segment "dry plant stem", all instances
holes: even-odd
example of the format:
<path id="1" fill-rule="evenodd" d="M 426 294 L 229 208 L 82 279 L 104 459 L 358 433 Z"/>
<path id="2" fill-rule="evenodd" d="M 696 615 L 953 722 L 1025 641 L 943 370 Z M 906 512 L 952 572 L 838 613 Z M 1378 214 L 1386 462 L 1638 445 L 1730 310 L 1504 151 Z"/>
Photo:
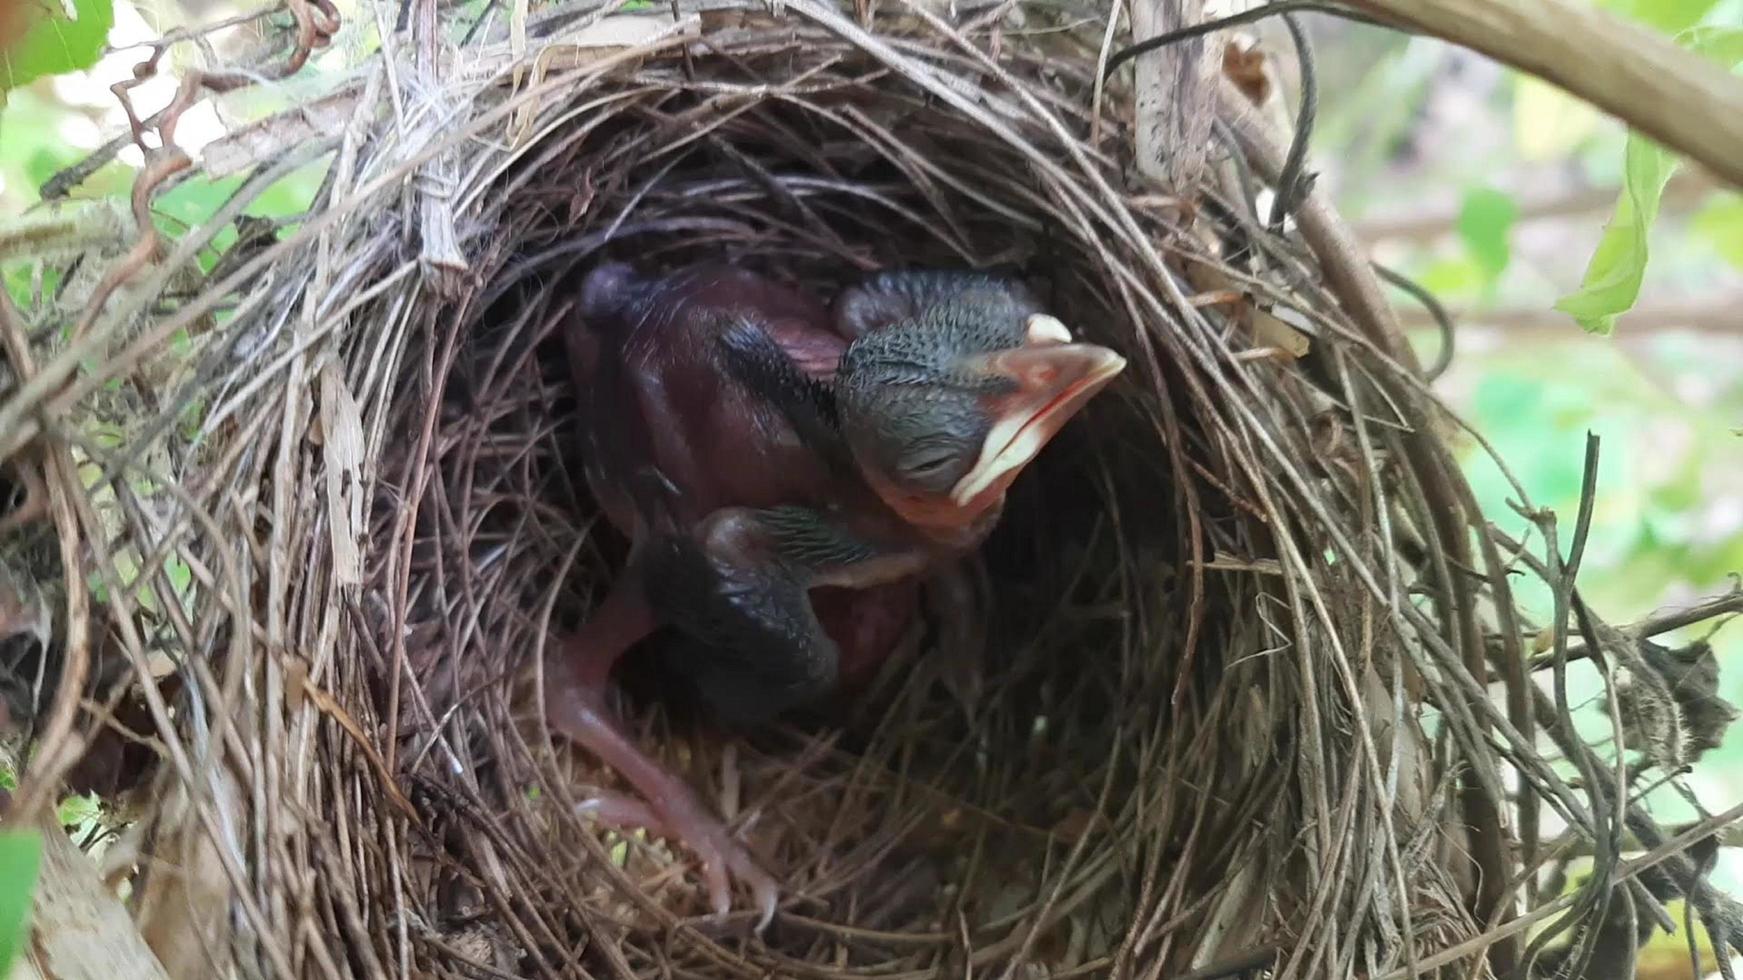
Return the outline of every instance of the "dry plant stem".
<path id="1" fill-rule="evenodd" d="M 123 258 L 106 272 L 73 330 L 74 349 L 102 340 L 85 336 L 117 289 L 136 278 L 159 256 L 161 241 L 150 213 L 151 200 L 166 181 L 192 164 L 187 155 L 175 142 L 175 132 L 181 118 L 205 92 L 229 92 L 262 81 L 288 77 L 302 68 L 315 47 L 324 46 L 339 29 L 338 15 L 330 0 L 287 0 L 297 26 L 296 45 L 285 60 L 267 68 L 208 72 L 194 69 L 184 75 L 169 106 L 142 122 L 130 99 L 130 91 L 155 76 L 162 58 L 179 38 L 173 35 L 150 44 L 151 55 L 135 67 L 132 78 L 110 86 L 127 114 L 132 140 L 148 161 L 131 188 L 132 207 L 139 237 Z M 36 382 L 30 398 L 10 401 L 1 412 L 32 405 L 71 375 L 57 366 L 65 359 L 57 358 Z M 9 455 L 38 431 L 33 420 L 16 419 L 0 425 L 0 456 Z M 153 293 L 159 292 L 179 263 L 175 263 L 153 280 Z M 154 147 L 144 138 L 148 127 L 156 128 L 160 145 Z"/>
<path id="2" fill-rule="evenodd" d="M 149 208 L 156 193 L 172 176 L 192 166 L 191 158 L 175 143 L 175 132 L 181 118 L 207 90 L 216 93 L 232 91 L 263 80 L 287 77 L 300 69 L 316 46 L 324 46 L 338 28 L 337 11 L 325 0 L 287 0 L 297 25 L 297 44 L 286 60 L 262 70 L 209 72 L 196 69 L 185 73 L 169 106 L 155 116 L 160 146 L 152 147 L 145 139 L 146 126 L 136 115 L 129 92 L 157 75 L 159 63 L 177 38 L 169 37 L 154 43 L 149 57 L 134 68 L 133 77 L 110 86 L 127 113 L 134 142 L 148 161 L 131 189 L 132 203 L 138 239 L 122 260 L 114 265 L 93 293 L 72 335 L 79 339 L 99 316 L 112 293 L 160 257 L 161 240 Z"/>
<path id="3" fill-rule="evenodd" d="M 1637 638 L 1651 637 L 1703 623 L 1721 617 L 1743 613 L 1743 585 L 1725 594 L 1708 599 L 1685 608 L 1665 611 L 1623 628 L 1624 633 Z M 1590 648 L 1583 639 L 1575 640 L 1571 637 L 1566 655 L 1569 662 L 1585 659 L 1589 654 Z M 1555 660 L 1552 654 L 1545 654 L 1531 661 L 1530 670 L 1535 671 L 1549 669 Z"/>
<path id="4" fill-rule="evenodd" d="M 87 377 L 70 383 L 82 357 L 92 356 L 125 319 L 144 307 L 147 295 L 161 292 L 174 270 L 192 259 L 191 250 L 179 248 L 163 269 L 141 284 L 138 298 L 122 297 L 114 311 L 86 336 L 44 364 L 41 372 L 0 406 L 0 456 L 10 455 L 41 431 L 31 412 L 39 407 L 51 414 L 62 412 L 107 381 L 132 368 L 175 333 L 211 312 L 222 298 L 280 258 L 313 239 L 344 216 L 394 186 L 421 165 L 505 119 L 516 110 L 518 100 L 545 96 L 599 77 L 636 56 L 677 43 L 683 39 L 667 34 L 630 53 L 609 56 L 576 72 L 554 74 L 505 103 L 487 111 L 454 132 L 413 153 L 397 165 L 302 224 L 297 233 L 261 250 L 219 283 L 209 285 L 204 293 L 138 338 Z"/>
<path id="5" fill-rule="evenodd" d="M 1662 859 L 1675 891 L 1686 896 L 1705 921 L 1720 918 L 1727 921 L 1743 920 L 1743 904 L 1717 891 L 1698 872 L 1692 860 L 1683 853 L 1669 853 Z M 1631 800 L 1623 787 L 1600 780 L 1592 782 L 1594 802 L 1618 812 L 1618 823 L 1631 830 L 1641 845 L 1662 850 L 1666 836 L 1643 806 Z M 1561 706 L 1533 684 L 1533 706 L 1542 727 L 1566 758 L 1576 760 L 1583 769 L 1597 773 L 1604 765 L 1595 753 L 1560 716 Z M 1517 553 L 1538 577 L 1553 582 L 1552 569 L 1499 531 L 1492 531 L 1498 542 Z M 1694 829 L 1728 825 L 1737 819 L 1733 809 L 1731 819 L 1718 822 L 1705 821 L 1671 836 L 1687 840 Z M 1582 633 L 1588 634 L 1588 643 L 1596 642 L 1591 635 L 1600 630 L 1607 636 L 1617 636 L 1612 628 L 1600 624 L 1593 630 L 1582 622 Z M 1621 847 L 1622 834 L 1613 828 L 1610 839 L 1602 845 L 1612 853 Z M 1673 926 L 1655 900 L 1650 907 L 1667 932 Z M 1743 953 L 1743 935 L 1728 934 L 1724 938 L 1736 952 Z M 1617 637 L 1622 643 L 1630 642 L 1626 634 Z M 1590 828 L 1594 840 L 1599 827 Z M 1583 603 L 1576 603 L 1576 610 L 1583 611 Z"/>
<path id="6" fill-rule="evenodd" d="M 1555 666 L 1553 684 L 1558 724 L 1570 732 L 1574 726 L 1568 701 L 1566 669 L 1567 627 L 1575 602 L 1578 574 L 1589 535 L 1592 510 L 1595 504 L 1599 444 L 1596 437 L 1588 433 L 1583 482 L 1576 522 L 1565 561 L 1560 551 L 1555 515 L 1546 511 L 1533 516 L 1544 538 L 1548 579 L 1554 594 Z M 1583 912 L 1596 922 L 1604 922 L 1612 896 L 1607 878 L 1615 866 L 1622 823 L 1601 791 L 1592 796 L 1594 865 L 1592 882 L 1580 890 L 1574 910 L 1535 938 L 1526 955 L 1531 960 L 1561 931 L 1577 925 Z M 1585 928 L 1575 937 L 1571 962 L 1574 973 L 1583 973 L 1590 959 L 1600 929 Z M 1586 785 L 1601 786 L 1604 773 L 1582 752 L 1574 760 Z M 1619 804 L 1626 800 L 1626 779 L 1619 777 L 1616 795 Z M 1580 613 L 1582 627 L 1586 621 L 1582 605 Z M 1613 693 L 1613 685 L 1606 684 L 1606 690 Z M 1618 745 L 1618 765 L 1622 746 Z"/>
<path id="7" fill-rule="evenodd" d="M 1626 21 L 1597 6 L 1575 0 L 1349 0 L 1353 8 L 1469 48 L 1508 65 L 1543 78 L 1611 114 L 1670 149 L 1686 154 L 1735 187 L 1743 184 L 1743 80 L 1713 61 L 1681 48 L 1658 33 Z"/>
<path id="8" fill-rule="evenodd" d="M 450 190 L 455 181 L 449 160 L 438 157 L 428 163 L 414 184 L 420 204 L 420 259 L 425 265 L 427 278 L 447 296 L 457 294 L 462 277 L 467 270 L 467 260 L 459 245 Z M 414 0 L 412 41 L 416 49 L 416 69 L 424 86 L 433 93 L 443 90 L 439 56 L 440 38 L 438 33 L 437 14 L 433 0 Z M 436 106 L 425 111 L 442 111 L 446 106 Z"/>
<path id="9" fill-rule="evenodd" d="M 1323 192 L 1314 188 L 1299 202 L 1295 216 L 1299 229 L 1320 262 L 1330 289 L 1369 339 L 1399 363 L 1418 373 L 1421 366 L 1401 333 L 1366 256 Z M 1405 420 L 1413 430 L 1400 436 L 1410 465 L 1421 475 L 1431 518 L 1447 558 L 1462 567 L 1469 567 L 1469 534 L 1464 509 L 1449 488 L 1462 479 L 1443 450 L 1431 445 L 1432 432 L 1425 413 L 1413 404 L 1406 409 Z M 1474 779 L 1467 779 L 1463 802 L 1471 834 L 1471 852 L 1481 877 L 1475 913 L 1480 921 L 1512 919 L 1513 905 L 1506 891 L 1511 860 L 1500 818 L 1500 803 Z M 1256 173 L 1267 181 L 1277 181 L 1285 166 L 1282 143 L 1230 82 L 1221 86 L 1220 111 Z M 1485 644 L 1476 624 L 1471 586 L 1463 575 L 1450 575 L 1453 593 L 1449 611 L 1459 611 L 1449 637 L 1462 652 L 1465 667 L 1480 687 L 1488 683 Z M 1499 975 L 1509 975 L 1518 961 L 1517 941 L 1508 935 L 1490 951 L 1491 964 Z"/>
<path id="10" fill-rule="evenodd" d="M 1392 971 L 1381 976 L 1377 980 L 1402 980 L 1419 975 L 1417 970 L 1434 970 L 1480 952 L 1488 945 L 1507 937 L 1516 937 L 1545 919 L 1572 906 L 1577 898 L 1572 895 L 1563 895 L 1492 930 L 1426 958 L 1417 969 Z M 1701 839 L 1711 835 L 1717 829 L 1743 820 L 1743 804 L 1703 821 L 1633 860 L 1622 862 L 1610 875 L 1610 887 L 1623 884 L 1668 862 L 1675 860 Z"/>
<path id="11" fill-rule="evenodd" d="M 1743 953 L 1743 936 L 1712 928 L 1715 922 L 1734 922 L 1743 919 L 1743 905 L 1713 889 L 1688 854 L 1670 852 L 1662 859 L 1664 866 L 1649 873 L 1669 877 L 1651 892 L 1635 889 L 1635 902 L 1643 902 L 1666 932 L 1673 930 L 1673 923 L 1653 894 L 1683 894 L 1713 931 L 1714 941 Z M 1624 827 L 1631 829 L 1642 845 L 1663 850 L 1666 836 L 1640 804 L 1633 802 L 1620 776 L 1615 784 L 1599 779 L 1592 779 L 1594 814 L 1604 809 L 1617 815 L 1608 830 L 1608 837 L 1601 840 L 1598 835 L 1606 830 L 1594 822 L 1589 831 L 1601 862 L 1607 855 L 1611 863 L 1622 845 Z M 1553 699 L 1533 685 L 1533 705 L 1543 728 L 1566 757 L 1575 760 L 1585 772 L 1600 773 L 1604 764 L 1565 719 L 1565 699 Z M 1593 645 L 1599 631 L 1624 643 L 1630 642 L 1626 636 L 1619 636 L 1609 627 L 1596 623 L 1576 594 L 1574 605 L 1582 632 Z M 1521 551 L 1521 558 L 1545 581 L 1555 581 L 1554 568 Z M 1518 552 L 1519 546 L 1495 531 L 1497 540 Z M 1672 836 L 1689 839 L 1691 827 Z M 1705 820 L 1695 828 L 1710 828 L 1714 822 Z M 1730 819 L 1720 821 L 1720 825 L 1731 823 L 1737 818 L 1733 810 Z M 1616 715 L 1612 696 L 1611 715 Z"/>
<path id="12" fill-rule="evenodd" d="M 1527 745 L 1536 745 L 1536 724 L 1529 697 L 1534 685 L 1528 676 L 1524 643 L 1520 633 L 1519 616 L 1509 578 L 1511 568 L 1501 554 L 1499 544 L 1491 526 L 1480 523 L 1480 517 L 1475 517 L 1475 532 L 1487 572 L 1490 604 L 1504 633 L 1497 652 L 1491 645 L 1491 654 L 1505 681 L 1508 720 Z M 1520 857 L 1516 867 L 1535 868 L 1538 852 L 1542 799 L 1534 794 L 1522 792 L 1518 798 Z M 1468 482 L 1461 479 L 1452 484 L 1467 514 L 1480 516 L 1482 511 Z M 1525 881 L 1527 907 L 1536 904 L 1537 877 L 1527 873 Z M 1514 490 L 1520 500 L 1529 500 L 1529 495 L 1515 483 Z"/>
<path id="13" fill-rule="evenodd" d="M 1508 719 L 1530 745 L 1536 741 L 1535 717 L 1529 704 L 1530 680 L 1527 675 L 1524 646 L 1519 636 L 1518 615 L 1505 563 L 1494 536 L 1480 531 L 1477 535 L 1488 575 L 1490 592 L 1504 635 L 1496 663 L 1505 678 Z M 1518 800 L 1518 814 L 1520 849 L 1519 867 L 1534 867 L 1538 856 L 1542 799 L 1531 793 L 1521 793 Z M 1468 513 L 1481 513 L 1469 484 L 1460 479 L 1455 486 Z M 1525 891 L 1527 907 L 1536 905 L 1537 877 L 1527 876 Z"/>
<path id="14" fill-rule="evenodd" d="M 1139 171 L 1160 188 L 1178 191 L 1197 186 L 1203 176 L 1216 95 L 1213 53 L 1221 57 L 1209 38 L 1193 38 L 1136 57 L 1134 69 L 1134 120 L 1137 136 L 1137 164 Z M 1132 38 L 1141 40 L 1173 31 L 1203 19 L 1203 0 L 1131 0 Z"/>
<path id="15" fill-rule="evenodd" d="M 243 884 L 242 854 L 214 843 L 230 839 L 228 817 L 203 806 L 194 808 L 194 820 L 182 820 L 164 831 L 169 838 L 185 847 L 197 847 L 220 866 L 245 919 L 257 930 L 262 930 L 266 918 Z M 226 738 L 234 733 L 228 715 L 221 713 L 212 722 L 212 730 L 194 747 L 173 739 L 164 743 L 183 789 L 199 798 L 228 784 L 229 776 L 215 760 L 241 749 Z M 105 572 L 113 609 L 110 621 L 116 626 L 119 641 L 138 676 L 149 676 L 143 641 L 136 627 L 134 603 L 125 584 L 117 578 L 114 553 L 101 536 L 87 536 L 95 566 Z M 242 669 L 231 669 L 230 682 L 221 689 L 197 660 L 192 666 L 202 687 L 221 703 L 236 704 Z M 159 731 L 174 730 L 169 708 L 156 684 L 141 687 Z M 262 950 L 280 976 L 292 975 L 280 936 L 260 931 Z M 103 526 L 88 498 L 82 494 L 71 498 L 79 520 L 87 530 Z M 188 908 L 185 899 L 178 905 L 172 902 L 165 914 L 179 924 L 170 938 L 185 939 Z M 229 551 L 218 552 L 224 571 L 219 588 L 242 588 Z M 165 878 L 147 878 L 147 886 L 158 880 L 178 880 L 189 873 L 185 863 L 191 855 L 179 852 Z M 234 642 L 243 653 L 234 663 L 249 663 L 250 633 L 245 628 Z M 215 541 L 220 537 L 204 511 L 194 507 L 192 514 Z M 223 600 L 228 615 L 240 621 L 243 604 L 231 594 Z M 147 920 L 152 912 L 148 895 L 141 899 Z M 150 939 L 150 921 L 144 929 Z M 199 753 L 198 766 L 192 756 Z"/>
<path id="16" fill-rule="evenodd" d="M 65 661 L 40 742 L 40 748 L 20 782 L 14 805 L 18 821 L 32 822 L 56 800 L 62 777 L 78 758 L 84 740 L 73 731 L 90 668 L 91 632 L 89 598 L 79 546 L 81 538 L 70 495 L 83 491 L 64 442 L 44 438 L 41 448 L 49 510 L 55 526 L 66 591 Z M 27 384 L 37 371 L 20 317 L 8 293 L 0 289 L 0 346 L 21 381 Z"/>
<path id="17" fill-rule="evenodd" d="M 1590 857 L 1594 854 L 1594 843 L 1583 834 L 1569 834 L 1545 843 L 1545 850 L 1562 860 Z M 1743 825 L 1732 823 L 1717 830 L 1711 835 L 1721 847 L 1743 847 Z M 1622 850 L 1636 853 L 1652 849 L 1632 831 L 1626 831 L 1622 837 L 1621 846 Z M 1675 837 L 1689 833 L 1696 825 L 1686 824 L 1668 829 Z"/>
<path id="18" fill-rule="evenodd" d="M 1385 599 L 1394 608 L 1402 599 L 1391 512 L 1371 434 L 1366 426 L 1356 426 L 1356 434 L 1371 493 L 1363 494 L 1367 505 L 1382 534 L 1383 566 L 1393 590 Z M 1400 664 L 1394 672 L 1391 696 L 1393 700 L 1393 739 L 1389 749 L 1385 786 L 1398 787 L 1407 737 L 1404 718 L 1408 699 L 1404 690 L 1404 672 Z M 1381 835 L 1392 877 L 1391 884 L 1402 894 L 1408 894 L 1405 868 L 1396 834 L 1388 822 Z M 1359 388 L 1351 382 L 1348 357 L 1339 351 L 1336 358 L 1340 383 L 1349 394 L 1352 416 L 1363 417 L 1364 410 Z M 1416 964 L 1418 953 L 1411 913 L 1406 909 L 1403 926 L 1406 963 Z M 1371 646 L 1373 625 L 1370 621 L 1376 597 L 1363 595 L 1365 641 Z M 1373 672 L 1372 650 L 1364 650 L 1363 670 Z M 1422 803 L 1407 804 L 1413 810 L 1420 809 Z"/>
<path id="19" fill-rule="evenodd" d="M 1323 192 L 1313 188 L 1299 203 L 1294 217 L 1305 241 L 1322 263 L 1329 288 L 1367 338 L 1401 364 L 1420 373 L 1420 363 L 1405 340 L 1362 247 Z M 1285 142 L 1232 84 L 1225 81 L 1220 87 L 1219 111 L 1257 175 L 1268 181 L 1275 181 L 1283 171 Z"/>

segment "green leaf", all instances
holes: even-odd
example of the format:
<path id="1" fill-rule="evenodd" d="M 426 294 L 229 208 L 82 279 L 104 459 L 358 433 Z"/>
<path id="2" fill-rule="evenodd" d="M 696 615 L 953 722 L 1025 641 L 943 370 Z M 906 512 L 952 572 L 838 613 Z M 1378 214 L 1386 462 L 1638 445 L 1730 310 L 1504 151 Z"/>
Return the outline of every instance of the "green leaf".
<path id="1" fill-rule="evenodd" d="M 172 555 L 165 560 L 165 572 L 169 578 L 174 593 L 179 597 L 185 597 L 190 593 L 193 580 L 191 567 L 184 561 Z"/>
<path id="2" fill-rule="evenodd" d="M 1518 207 L 1509 195 L 1492 188 L 1479 188 L 1466 195 L 1457 223 L 1457 229 L 1468 253 L 1491 282 L 1507 269 L 1510 259 L 1509 235 L 1518 215 Z"/>
<path id="3" fill-rule="evenodd" d="M 1738 268 L 1743 268 L 1743 195 L 1723 194 L 1717 196 L 1704 206 L 1692 219 L 1691 228 L 1695 235 L 1711 244 L 1719 256 Z"/>
<path id="4" fill-rule="evenodd" d="M 1679 162 L 1675 156 L 1639 134 L 1630 131 L 1625 151 L 1623 191 L 1587 268 L 1580 289 L 1558 300 L 1554 307 L 1573 316 L 1587 332 L 1607 336 L 1613 332 L 1616 318 L 1633 306 L 1638 297 L 1648 259 L 1648 232 L 1657 215 L 1664 188 Z M 1731 68 L 1743 60 L 1743 29 L 1698 27 L 1678 36 L 1678 42 Z"/>
<path id="5" fill-rule="evenodd" d="M 112 0 L 24 0 L 24 16 L 29 23 L 23 34 L 10 49 L 0 53 L 0 93 L 22 86 L 38 78 L 91 67 L 97 62 L 114 21 Z"/>
<path id="6" fill-rule="evenodd" d="M 36 831 L 8 831 L 0 834 L 0 977 L 10 976 L 13 963 L 26 938 L 30 911 L 40 864 L 42 841 Z"/>
<path id="7" fill-rule="evenodd" d="M 57 820 L 64 827 L 77 827 L 94 821 L 101 815 L 101 804 L 93 794 L 83 796 L 71 796 L 62 801 L 57 808 Z"/>
<path id="8" fill-rule="evenodd" d="M 1634 305 L 1640 290 L 1648 257 L 1648 230 L 1656 217 L 1663 190 L 1677 164 L 1675 157 L 1651 141 L 1630 132 L 1625 153 L 1624 188 L 1614 212 L 1587 267 L 1580 289 L 1556 301 L 1555 308 L 1573 316 L 1587 332 L 1607 336 L 1613 332 L 1616 318 Z"/>

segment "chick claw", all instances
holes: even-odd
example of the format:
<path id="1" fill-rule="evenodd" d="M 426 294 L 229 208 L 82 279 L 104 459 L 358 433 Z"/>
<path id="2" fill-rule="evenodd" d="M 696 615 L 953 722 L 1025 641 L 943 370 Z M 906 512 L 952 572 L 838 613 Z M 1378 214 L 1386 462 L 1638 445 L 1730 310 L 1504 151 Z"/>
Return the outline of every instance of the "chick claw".
<path id="1" fill-rule="evenodd" d="M 735 877 L 750 887 L 760 914 L 754 931 L 760 935 L 771 922 L 777 909 L 779 890 L 776 881 L 756 864 L 745 845 L 732 838 L 725 825 L 704 811 L 698 801 L 682 787 L 674 787 L 660 794 L 660 803 L 645 802 L 625 794 L 601 791 L 578 805 L 579 811 L 622 831 L 638 829 L 682 843 L 699 857 L 712 910 L 717 918 L 724 918 L 731 910 L 731 880 Z"/>
<path id="2" fill-rule="evenodd" d="M 751 889 L 760 915 L 755 931 L 760 934 L 770 923 L 778 907 L 777 882 L 757 865 L 744 845 L 735 839 L 686 784 L 632 742 L 604 702 L 602 658 L 570 657 L 554 661 L 546 678 L 546 716 L 554 728 L 582 746 L 634 787 L 641 799 L 615 793 L 601 793 L 579 805 L 583 813 L 591 812 L 602 822 L 624 829 L 639 828 L 689 847 L 700 859 L 711 906 L 717 917 L 724 917 L 731 909 L 731 880 L 734 875 Z M 591 641 L 614 630 L 623 636 L 639 636 L 641 608 L 617 594 L 602 605 L 588 627 Z M 589 650 L 584 642 L 574 649 Z"/>

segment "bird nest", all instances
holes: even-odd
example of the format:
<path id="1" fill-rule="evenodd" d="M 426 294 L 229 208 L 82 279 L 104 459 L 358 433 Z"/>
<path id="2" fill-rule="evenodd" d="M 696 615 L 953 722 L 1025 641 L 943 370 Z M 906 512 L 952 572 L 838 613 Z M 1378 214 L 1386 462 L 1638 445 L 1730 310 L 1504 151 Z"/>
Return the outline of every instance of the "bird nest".
<path id="1" fill-rule="evenodd" d="M 1627 780 L 1679 768 L 1729 714 L 1708 685 L 1680 683 L 1712 662 L 1603 625 L 1572 589 L 1583 527 L 1532 551 L 1489 528 L 1448 449 L 1457 422 L 1437 405 L 1365 262 L 1201 39 L 1146 55 L 1102 81 L 1114 33 L 1102 8 L 1006 4 L 964 8 L 677 0 L 670 9 L 440 7 L 425 0 L 351 16 L 380 30 L 380 48 L 296 104 L 207 148 L 196 171 L 175 146 L 174 121 L 200 99 L 294 72 L 343 27 L 335 8 L 294 0 L 266 68 L 188 70 L 174 103 L 129 134 L 148 150 L 134 202 L 144 236 L 85 257 L 4 324 L 13 382 L 0 426 L 15 483 L 36 483 L 46 518 L 9 534 L 35 548 L 41 616 L 32 755 L 13 812 L 51 803 L 64 776 L 118 804 L 104 865 L 168 976 L 1174 976 L 1264 969 L 1295 976 L 1507 969 L 1560 935 L 1563 957 L 1587 953 L 1621 906 L 1646 926 L 1680 893 L 1717 929 L 1736 909 L 1704 884 L 1698 844 L 1712 825 L 1664 833 L 1630 799 Z M 839 704 L 753 732 L 723 732 L 631 667 L 625 709 L 639 741 L 696 786 L 782 882 L 781 915 L 759 935 L 751 908 L 713 919 L 690 853 L 657 837 L 597 827 L 577 804 L 614 777 L 547 729 L 538 710 L 539 654 L 588 615 L 626 553 L 586 493 L 559 328 L 581 272 L 610 257 L 655 270 L 706 259 L 742 263 L 826 296 L 867 270 L 913 264 L 1016 269 L 1076 330 L 1127 355 L 1131 367 L 1025 473 L 979 559 L 981 653 L 946 648 L 927 619 L 874 681 Z M 1573 729 L 1564 686 L 1529 681 L 1583 656 L 1631 682 L 1616 722 L 1642 751 L 1592 750 Z M 247 177 L 208 223 L 161 238 L 147 212 L 157 192 L 200 171 Z M 264 188 L 310 162 L 325 169 L 314 207 L 286 223 L 242 214 Z M 1560 628 L 1524 623 L 1509 590 L 1519 570 L 1555 588 Z M 1598 873 L 1564 895 L 1540 887 L 1581 840 Z M 1544 809 L 1571 828 L 1561 841 L 1539 841 Z M 1623 830 L 1648 858 L 1621 862 Z"/>

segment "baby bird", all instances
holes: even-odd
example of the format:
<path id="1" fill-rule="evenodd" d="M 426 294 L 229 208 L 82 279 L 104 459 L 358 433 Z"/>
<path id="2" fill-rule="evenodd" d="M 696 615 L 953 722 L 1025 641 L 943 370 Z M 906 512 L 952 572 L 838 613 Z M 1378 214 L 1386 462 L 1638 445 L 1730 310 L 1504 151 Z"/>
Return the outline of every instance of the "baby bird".
<path id="1" fill-rule="evenodd" d="M 831 311 L 793 289 L 740 268 L 709 265 L 651 278 L 622 263 L 592 270 L 564 332 L 580 400 L 587 482 L 610 522 L 633 540 L 627 567 L 586 623 L 555 650 L 545 673 L 549 722 L 619 773 L 641 796 L 602 794 L 586 804 L 603 820 L 680 841 L 698 855 L 714 912 L 728 912 L 733 877 L 749 885 L 765 927 L 777 908 L 778 886 L 688 786 L 632 744 L 605 705 L 610 671 L 625 651 L 658 629 L 676 630 L 687 642 L 681 669 L 717 716 L 739 725 L 760 723 L 833 691 L 844 675 L 875 665 L 895 647 L 915 612 L 918 580 L 974 550 L 997 522 L 1008 486 L 1070 418 L 1122 371 L 1126 361 L 1108 348 L 1078 341 L 1015 280 L 975 272 L 893 271 L 876 274 L 840 295 Z"/>

